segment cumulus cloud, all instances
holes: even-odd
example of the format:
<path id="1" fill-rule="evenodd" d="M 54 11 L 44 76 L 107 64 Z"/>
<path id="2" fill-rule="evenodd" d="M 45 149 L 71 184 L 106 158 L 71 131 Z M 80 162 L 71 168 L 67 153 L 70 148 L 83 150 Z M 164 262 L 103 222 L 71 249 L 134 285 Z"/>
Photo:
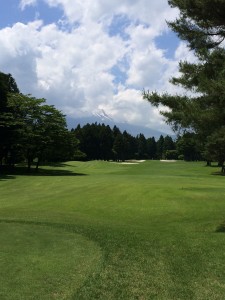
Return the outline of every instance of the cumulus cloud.
<path id="1" fill-rule="evenodd" d="M 139 21 L 149 25 L 154 26 L 155 30 L 160 30 L 166 27 L 165 19 L 169 20 L 174 18 L 177 13 L 175 9 L 173 10 L 169 9 L 168 5 L 166 0 L 151 1 L 147 0 L 116 0 L 112 1 L 98 0 L 93 1 L 91 0 L 82 1 L 78 0 L 43 0 L 48 4 L 55 7 L 59 6 L 63 8 L 65 14 L 70 22 L 87 22 L 90 20 L 95 22 L 100 20 L 102 21 L 109 22 L 113 15 L 120 15 L 120 14 L 128 16 L 132 20 L 136 21 L 139 20 Z"/>
<path id="2" fill-rule="evenodd" d="M 7 73 L 11 73 L 15 77 L 18 84 L 25 94 L 31 92 L 35 89 L 37 82 L 37 64 L 36 62 L 37 58 L 40 54 L 40 52 L 36 46 L 36 40 L 38 29 L 42 24 L 41 20 L 36 22 L 33 22 L 26 25 L 21 23 L 17 23 L 11 28 L 8 27 L 1 30 L 0 33 L 0 41 L 1 45 L 0 56 L 0 65 L 1 71 Z"/>
<path id="3" fill-rule="evenodd" d="M 130 89 L 122 87 L 124 86 L 119 86 L 117 94 L 114 94 L 113 101 L 102 105 L 98 108 L 111 112 L 111 117 L 119 122 L 125 122 L 130 123 L 139 124 L 153 128 L 157 129 L 159 122 L 163 125 L 163 120 L 160 118 L 158 110 L 150 107 L 148 103 L 143 101 L 142 95 L 141 91 L 134 89 Z"/>
<path id="4" fill-rule="evenodd" d="M 143 101 L 141 91 L 145 89 L 162 91 L 166 90 L 173 91 L 173 87 L 168 83 L 169 78 L 177 72 L 177 63 L 183 55 L 189 55 L 184 44 L 180 44 L 173 58 L 167 58 L 163 50 L 156 47 L 155 38 L 168 30 L 165 20 L 174 18 L 177 12 L 169 8 L 166 0 L 158 0 L 151 3 L 147 0 L 116 0 L 112 1 L 98 0 L 93 1 L 67 0 L 21 0 L 20 9 L 26 9 L 26 6 L 35 5 L 45 2 L 49 7 L 59 7 L 62 11 L 62 17 L 51 24 L 47 24 L 44 20 L 31 20 L 28 24 L 16 23 L 12 26 L 0 30 L 0 67 L 1 71 L 13 74 L 20 88 L 23 93 L 30 93 L 37 97 L 43 97 L 67 114 L 73 117 L 78 117 L 90 114 L 95 110 L 102 109 L 116 121 L 131 123 L 164 130 L 168 129 L 156 109 L 152 108 L 147 102 Z"/>

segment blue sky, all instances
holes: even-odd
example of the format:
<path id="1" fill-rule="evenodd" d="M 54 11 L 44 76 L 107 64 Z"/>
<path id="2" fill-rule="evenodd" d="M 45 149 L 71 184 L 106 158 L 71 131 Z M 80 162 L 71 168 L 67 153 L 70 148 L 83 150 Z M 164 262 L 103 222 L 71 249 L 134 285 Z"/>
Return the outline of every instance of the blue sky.
<path id="1" fill-rule="evenodd" d="M 168 6 L 167 0 L 160 0 L 152 2 L 145 0 L 113 0 L 80 1 L 76 0 L 8 0 L 0 2 L 0 71 L 13 74 L 22 93 L 30 93 L 36 97 L 43 97 L 47 99 L 48 103 L 53 104 L 71 117 L 76 118 L 103 111 L 116 121 L 140 125 L 162 130 L 169 131 L 168 127 L 162 119 L 158 111 L 142 100 L 141 92 L 143 89 L 174 92 L 175 88 L 169 83 L 169 79 L 178 72 L 178 63 L 180 59 L 192 57 L 187 48 L 168 27 L 165 20 L 172 20 L 177 16 L 178 12 Z"/>
<path id="2" fill-rule="evenodd" d="M 20 5 L 21 1 L 19 0 L 9 0 L 5 1 L 1 1 L 0 8 L 1 8 L 0 13 L 0 28 L 3 28 L 7 26 L 11 26 L 16 23 L 19 22 L 25 23 L 29 22 L 38 18 L 40 18 L 44 20 L 45 24 L 49 24 L 50 23 L 55 22 L 62 17 L 63 13 L 62 9 L 59 8 L 61 7 L 52 7 L 50 10 L 48 5 L 44 1 L 40 1 L 38 2 L 34 5 L 26 6 L 26 9 L 20 9 Z"/>

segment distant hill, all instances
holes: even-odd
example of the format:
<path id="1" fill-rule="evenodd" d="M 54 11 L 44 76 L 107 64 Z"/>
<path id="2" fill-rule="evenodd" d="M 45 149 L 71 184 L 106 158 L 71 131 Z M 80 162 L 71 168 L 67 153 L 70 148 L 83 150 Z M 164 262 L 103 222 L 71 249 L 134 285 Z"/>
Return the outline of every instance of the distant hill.
<path id="1" fill-rule="evenodd" d="M 102 124 L 109 125 L 112 129 L 115 124 L 122 132 L 125 130 L 129 133 L 134 136 L 136 136 L 141 133 L 147 138 L 152 137 L 154 136 L 157 140 L 161 135 L 165 136 L 169 134 L 149 128 L 143 126 L 139 126 L 126 123 L 118 123 L 109 118 L 105 118 L 104 116 L 98 115 L 93 115 L 93 116 L 81 118 L 76 118 L 66 117 L 67 123 L 69 129 L 76 128 L 79 123 L 82 126 L 86 125 L 87 123 L 91 124 L 96 122 Z"/>

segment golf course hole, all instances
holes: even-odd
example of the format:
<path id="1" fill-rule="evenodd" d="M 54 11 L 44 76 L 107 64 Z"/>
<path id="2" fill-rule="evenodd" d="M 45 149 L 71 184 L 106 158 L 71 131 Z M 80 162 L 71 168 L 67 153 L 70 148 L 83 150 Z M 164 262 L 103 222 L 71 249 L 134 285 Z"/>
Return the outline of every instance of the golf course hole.
<path id="1" fill-rule="evenodd" d="M 100 247 L 97 244 L 81 235 L 52 227 L 12 223 L 0 223 L 0 238 L 1 242 L 0 251 L 0 280 L 1 284 L 0 295 L 0 299 L 11 299 L 9 300 L 20 299 L 69 299 L 75 294 L 77 289 L 81 287 L 90 275 L 94 273 L 100 268 L 102 260 L 102 255 Z"/>

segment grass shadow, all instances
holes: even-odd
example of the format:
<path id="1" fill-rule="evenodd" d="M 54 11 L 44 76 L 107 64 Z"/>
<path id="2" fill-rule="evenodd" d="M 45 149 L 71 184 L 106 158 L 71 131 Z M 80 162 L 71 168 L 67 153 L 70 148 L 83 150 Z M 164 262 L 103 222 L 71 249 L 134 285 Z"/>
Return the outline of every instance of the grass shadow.
<path id="1" fill-rule="evenodd" d="M 8 170 L 10 169 L 1 169 L 0 174 L 0 180 L 3 179 L 3 180 L 10 179 L 15 179 L 17 175 L 39 176 L 87 176 L 87 174 L 81 173 L 77 173 L 69 170 L 51 169 L 43 168 L 39 168 L 38 171 L 34 168 L 31 168 L 29 172 L 26 166 L 17 166 Z M 60 164 L 62 165 L 53 166 L 56 167 L 63 167 L 66 165 Z"/>
<path id="2" fill-rule="evenodd" d="M 219 225 L 216 229 L 216 232 L 220 233 L 225 232 L 225 222 L 223 222 L 223 223 Z"/>
<path id="3" fill-rule="evenodd" d="M 220 171 L 216 171 L 218 172 L 212 172 L 211 175 L 218 176 L 225 176 L 225 173 Z"/>
<path id="4" fill-rule="evenodd" d="M 16 177 L 11 175 L 1 174 L 0 172 L 0 181 L 3 181 L 12 179 L 16 179 Z"/>
<path id="5" fill-rule="evenodd" d="M 49 162 L 47 163 L 41 163 L 40 167 L 54 167 L 58 168 L 65 167 L 74 167 L 72 168 L 77 167 L 66 163 L 58 162 Z"/>

